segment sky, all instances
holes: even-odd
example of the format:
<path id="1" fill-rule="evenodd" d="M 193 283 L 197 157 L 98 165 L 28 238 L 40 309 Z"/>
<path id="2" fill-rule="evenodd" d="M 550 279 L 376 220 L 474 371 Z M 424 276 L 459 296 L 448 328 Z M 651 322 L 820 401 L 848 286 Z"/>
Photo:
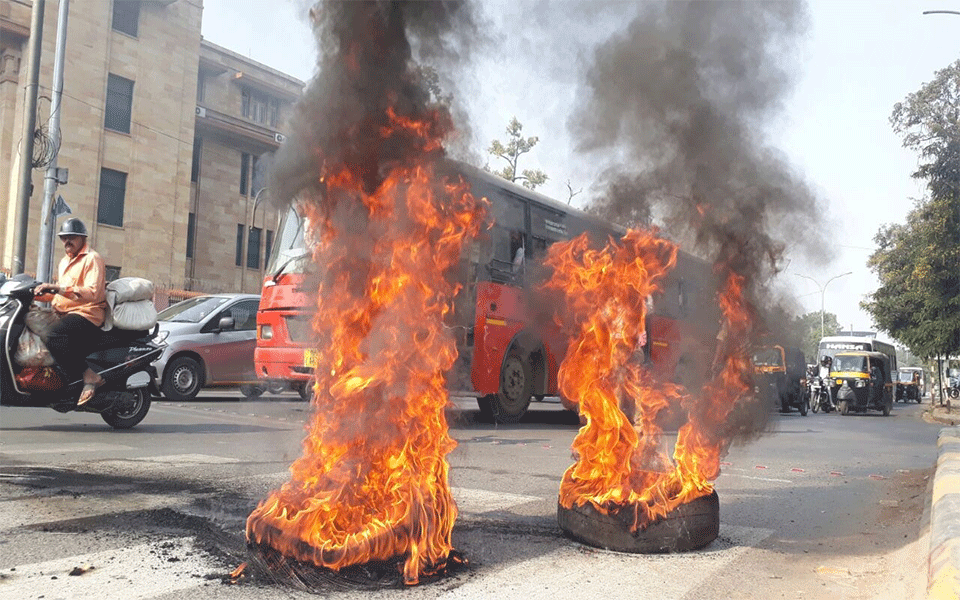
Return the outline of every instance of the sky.
<path id="1" fill-rule="evenodd" d="M 766 125 L 766 143 L 784 153 L 796 173 L 813 189 L 827 213 L 821 222 L 826 231 L 810 231 L 810 237 L 823 241 L 829 261 L 814 262 L 788 248 L 784 269 L 775 285 L 797 300 L 797 312 L 825 311 L 835 313 L 844 329 L 875 330 L 869 315 L 859 308 L 860 301 L 879 286 L 876 277 L 866 266 L 877 230 L 884 224 L 902 222 L 925 188 L 910 176 L 919 163 L 916 154 L 904 148 L 888 122 L 894 105 L 934 77 L 935 72 L 960 58 L 960 15 L 922 13 L 928 10 L 960 10 L 960 0 L 809 0 L 809 25 L 792 58 L 798 67 L 792 92 L 785 98 L 780 113 Z M 505 140 L 506 123 L 515 115 L 524 126 L 524 135 L 540 137 L 537 147 L 521 158 L 519 168 L 542 169 L 550 178 L 538 191 L 564 202 L 571 198 L 569 190 L 579 191 L 570 202 L 578 207 L 600 190 L 593 186 L 602 167 L 577 151 L 569 131 L 582 65 L 591 48 L 625 26 L 636 7 L 626 0 L 584 20 L 578 11 L 591 5 L 566 1 L 494 0 L 480 3 L 485 29 L 495 42 L 473 52 L 471 68 L 446 84 L 466 106 L 470 123 L 462 132 L 468 146 L 484 161 L 491 139 Z M 313 77 L 317 51 L 306 17 L 309 0 L 204 0 L 203 35 L 207 40 L 308 82 Z M 490 157 L 490 167 L 503 166 Z"/>

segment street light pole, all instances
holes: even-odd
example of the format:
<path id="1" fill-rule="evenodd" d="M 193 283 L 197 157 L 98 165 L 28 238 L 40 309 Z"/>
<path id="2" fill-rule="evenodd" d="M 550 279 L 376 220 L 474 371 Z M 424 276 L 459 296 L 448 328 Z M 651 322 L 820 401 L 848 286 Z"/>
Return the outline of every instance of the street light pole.
<path id="1" fill-rule="evenodd" d="M 813 281 L 818 287 L 821 294 L 821 338 L 825 337 L 825 321 L 824 317 L 825 313 L 825 291 L 828 284 L 834 280 L 844 276 L 852 274 L 852 272 L 847 272 L 834 276 L 821 285 L 817 280 L 811 277 L 797 273 L 794 275 Z"/>

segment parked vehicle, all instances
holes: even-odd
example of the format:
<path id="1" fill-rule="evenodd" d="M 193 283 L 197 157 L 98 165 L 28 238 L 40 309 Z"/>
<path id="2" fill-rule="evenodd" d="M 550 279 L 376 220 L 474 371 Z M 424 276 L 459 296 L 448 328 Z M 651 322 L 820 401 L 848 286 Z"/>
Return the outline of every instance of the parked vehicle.
<path id="1" fill-rule="evenodd" d="M 909 367 L 903 367 L 898 370 L 898 381 L 896 387 L 896 400 L 905 402 L 914 401 L 920 404 L 923 394 L 923 389 L 922 380 L 923 374 L 921 368 Z"/>
<path id="2" fill-rule="evenodd" d="M 845 416 L 852 410 L 856 412 L 864 412 L 868 410 L 879 410 L 887 417 L 892 409 L 894 395 L 890 361 L 886 354 L 878 352 L 852 351 L 850 352 L 838 352 L 833 358 L 833 363 L 830 375 L 831 383 L 840 413 Z"/>
<path id="3" fill-rule="evenodd" d="M 92 399 L 82 406 L 77 405 L 84 383 L 82 379 L 64 383 L 65 374 L 56 365 L 34 371 L 36 376 L 28 378 L 25 370 L 13 360 L 25 325 L 26 316 L 34 300 L 33 290 L 40 283 L 28 275 L 18 275 L 0 284 L 0 376 L 0 406 L 47 407 L 64 413 L 73 411 L 99 414 L 106 423 L 117 429 L 129 429 L 141 422 L 149 410 L 151 402 L 149 388 L 157 374 L 152 364 L 163 352 L 162 341 L 155 337 L 156 327 L 153 332 L 112 329 L 104 333 L 99 348 L 87 357 L 88 363 L 106 382 L 97 389 Z"/>
<path id="4" fill-rule="evenodd" d="M 177 303 L 160 312 L 158 318 L 160 331 L 168 332 L 167 346 L 156 365 L 159 376 L 159 388 L 163 395 L 172 400 L 181 401 L 193 400 L 203 387 L 239 385 L 241 393 L 248 397 L 256 397 L 266 391 L 266 386 L 257 380 L 253 361 L 256 342 L 256 318 L 260 297 L 254 294 L 216 294 L 195 297 Z"/>
<path id="5" fill-rule="evenodd" d="M 796 407 L 804 417 L 808 411 L 809 398 L 807 393 L 806 368 L 803 353 L 800 349 L 776 345 L 757 348 L 754 353 L 753 359 L 756 382 L 756 391 L 770 403 L 780 408 L 781 412 L 790 412 L 792 407 Z"/>

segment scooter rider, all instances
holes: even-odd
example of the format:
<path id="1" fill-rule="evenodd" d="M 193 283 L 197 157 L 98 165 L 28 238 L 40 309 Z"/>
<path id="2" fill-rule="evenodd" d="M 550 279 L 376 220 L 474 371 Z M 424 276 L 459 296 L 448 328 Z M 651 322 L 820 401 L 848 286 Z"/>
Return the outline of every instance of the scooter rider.
<path id="1" fill-rule="evenodd" d="M 80 219 L 70 218 L 63 222 L 58 235 L 64 245 L 65 255 L 59 262 L 57 284 L 43 283 L 33 288 L 40 301 L 51 301 L 59 320 L 51 329 L 47 343 L 50 353 L 66 374 L 70 382 L 82 376 L 85 384 L 78 400 L 78 406 L 87 403 L 93 396 L 97 388 L 105 381 L 87 365 L 85 357 L 95 350 L 101 338 L 101 329 L 106 313 L 105 265 L 101 256 L 89 246 L 87 228 Z"/>

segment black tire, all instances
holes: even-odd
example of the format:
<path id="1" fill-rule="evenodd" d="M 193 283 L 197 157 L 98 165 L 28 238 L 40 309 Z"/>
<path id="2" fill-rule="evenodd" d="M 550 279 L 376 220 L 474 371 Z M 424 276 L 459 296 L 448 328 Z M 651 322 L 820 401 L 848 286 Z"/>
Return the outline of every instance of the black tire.
<path id="1" fill-rule="evenodd" d="M 179 401 L 188 401 L 195 398 L 204 384 L 204 372 L 200 362 L 188 356 L 181 356 L 176 358 L 167 365 L 161 387 L 162 394 L 170 400 Z"/>
<path id="2" fill-rule="evenodd" d="M 527 411 L 532 398 L 532 374 L 530 366 L 519 351 L 514 349 L 504 359 L 501 371 L 500 388 L 492 403 L 493 418 L 499 423 L 517 423 Z"/>
<path id="3" fill-rule="evenodd" d="M 844 416 L 849 415 L 849 403 L 845 400 L 841 400 L 838 405 L 839 413 Z"/>
<path id="4" fill-rule="evenodd" d="M 892 401 L 888 401 L 883 403 L 882 410 L 882 414 L 886 417 L 890 415 L 892 407 Z"/>
<path id="5" fill-rule="evenodd" d="M 483 396 L 477 398 L 479 413 L 481 420 L 490 421 L 494 419 L 493 405 L 495 401 L 495 395 L 489 395 Z"/>
<path id="6" fill-rule="evenodd" d="M 921 402 L 921 398 L 918 394 L 915 400 L 916 402 L 916 403 L 920 404 Z"/>
<path id="7" fill-rule="evenodd" d="M 256 384 L 240 384 L 239 389 L 240 393 L 247 398 L 256 398 L 262 395 L 266 390 L 266 388 L 260 385 Z"/>
<path id="8" fill-rule="evenodd" d="M 788 398 L 781 397 L 780 402 L 780 413 L 788 413 L 791 411 Z"/>
<path id="9" fill-rule="evenodd" d="M 807 416 L 809 404 L 809 397 L 805 396 L 801 396 L 801 400 L 799 409 L 801 416 Z"/>
<path id="10" fill-rule="evenodd" d="M 266 390 L 269 394 L 274 395 L 278 395 L 290 389 L 289 384 L 285 381 L 271 381 L 267 383 Z"/>
<path id="11" fill-rule="evenodd" d="M 819 392 L 812 395 L 811 409 L 815 414 L 819 412 L 821 407 L 821 396 Z"/>
<path id="12" fill-rule="evenodd" d="M 306 401 L 310 401 L 313 396 L 313 380 L 309 380 L 304 382 L 298 382 L 294 384 L 294 388 L 297 392 L 302 400 Z"/>
<path id="13" fill-rule="evenodd" d="M 139 388 L 131 391 L 135 397 L 132 401 L 120 403 L 122 404 L 109 412 L 101 413 L 102 419 L 109 425 L 115 429 L 129 429 L 140 423 L 144 418 L 148 412 L 151 404 L 151 399 L 149 391 L 145 388 Z"/>
<path id="14" fill-rule="evenodd" d="M 681 505 L 668 514 L 635 533 L 629 532 L 635 516 L 633 507 L 624 507 L 606 514 L 599 512 L 591 503 L 567 509 L 558 504 L 558 521 L 560 528 L 571 538 L 594 546 L 621 552 L 644 553 L 658 553 L 694 550 L 707 545 L 717 537 L 719 532 L 719 501 L 716 491 Z"/>

